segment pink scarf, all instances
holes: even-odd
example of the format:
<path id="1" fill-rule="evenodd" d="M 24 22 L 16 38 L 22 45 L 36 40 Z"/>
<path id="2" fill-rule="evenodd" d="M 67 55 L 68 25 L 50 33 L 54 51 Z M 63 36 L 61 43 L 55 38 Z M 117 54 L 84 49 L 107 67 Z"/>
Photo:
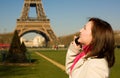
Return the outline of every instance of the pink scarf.
<path id="1" fill-rule="evenodd" d="M 83 49 L 83 51 L 75 57 L 74 61 L 71 67 L 70 72 L 71 72 L 73 68 L 78 61 L 80 59 L 85 55 L 91 50 L 90 46 L 84 46 Z"/>

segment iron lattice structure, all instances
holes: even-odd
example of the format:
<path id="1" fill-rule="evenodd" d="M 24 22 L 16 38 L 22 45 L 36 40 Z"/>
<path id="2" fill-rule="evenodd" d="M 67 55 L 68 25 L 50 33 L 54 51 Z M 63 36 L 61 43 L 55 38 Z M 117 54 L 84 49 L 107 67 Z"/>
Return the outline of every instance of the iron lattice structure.
<path id="1" fill-rule="evenodd" d="M 32 32 L 34 32 L 40 34 L 44 37 L 46 41 L 52 41 L 57 40 L 57 38 L 52 29 L 50 25 L 50 21 L 46 16 L 45 11 L 44 13 L 44 9 L 42 5 L 42 1 L 40 0 L 24 0 L 24 4 L 23 6 L 21 15 L 19 19 L 17 19 L 17 22 L 15 30 L 17 30 L 20 37 L 27 33 Z M 29 17 L 29 12 L 31 7 L 32 8 L 33 6 L 36 10 L 36 17 Z"/>

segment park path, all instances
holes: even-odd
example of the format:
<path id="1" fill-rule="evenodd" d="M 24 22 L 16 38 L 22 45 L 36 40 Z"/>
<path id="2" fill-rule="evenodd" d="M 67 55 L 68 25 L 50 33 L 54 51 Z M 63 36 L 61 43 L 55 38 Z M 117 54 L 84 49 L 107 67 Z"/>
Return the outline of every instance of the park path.
<path id="1" fill-rule="evenodd" d="M 65 66 L 49 58 L 42 54 L 38 52 L 35 52 L 35 53 L 45 59 L 53 64 L 62 70 L 65 71 Z"/>

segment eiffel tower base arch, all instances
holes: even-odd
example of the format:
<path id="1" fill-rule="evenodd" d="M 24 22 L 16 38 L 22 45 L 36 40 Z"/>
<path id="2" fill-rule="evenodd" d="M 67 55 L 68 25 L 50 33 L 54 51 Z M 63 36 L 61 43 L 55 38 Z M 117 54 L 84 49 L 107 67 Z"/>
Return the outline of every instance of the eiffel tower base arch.
<path id="1" fill-rule="evenodd" d="M 50 26 L 50 22 L 48 21 L 40 22 L 42 21 L 38 22 L 40 21 L 36 22 L 25 22 L 27 21 L 23 22 L 22 20 L 22 22 L 18 20 L 17 22 L 17 26 L 15 30 L 17 30 L 18 31 L 18 35 L 21 37 L 26 34 L 32 32 L 42 35 L 45 39 L 46 45 L 47 47 L 48 43 L 48 42 L 52 41 L 56 41 L 57 39 L 55 35 Z"/>

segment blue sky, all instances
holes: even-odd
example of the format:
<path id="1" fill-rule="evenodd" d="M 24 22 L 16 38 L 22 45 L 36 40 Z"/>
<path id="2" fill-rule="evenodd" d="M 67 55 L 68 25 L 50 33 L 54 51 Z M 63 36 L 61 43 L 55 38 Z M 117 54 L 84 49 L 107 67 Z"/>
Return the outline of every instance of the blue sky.
<path id="1" fill-rule="evenodd" d="M 104 20 L 105 20 L 111 24 L 114 30 L 120 30 L 120 0 L 42 0 L 43 5 L 46 16 L 50 19 L 51 25 L 52 28 L 56 35 L 59 36 L 71 34 L 76 32 L 80 30 L 87 21 L 88 19 L 86 18 L 91 17 L 98 17 Z M 14 30 L 16 26 L 16 19 L 20 17 L 22 11 L 24 0 L 0 0 L 0 33 L 9 32 L 15 31 Z M 32 17 L 33 15 L 34 17 L 35 12 L 33 9 L 33 12 L 30 12 Z"/>

